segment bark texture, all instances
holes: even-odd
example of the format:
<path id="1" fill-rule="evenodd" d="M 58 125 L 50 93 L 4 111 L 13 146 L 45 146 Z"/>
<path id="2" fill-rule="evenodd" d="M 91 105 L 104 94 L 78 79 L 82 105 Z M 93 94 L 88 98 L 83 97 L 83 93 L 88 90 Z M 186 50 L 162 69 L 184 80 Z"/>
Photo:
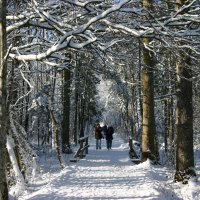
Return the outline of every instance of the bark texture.
<path id="1" fill-rule="evenodd" d="M 177 78 L 177 98 L 176 121 L 177 139 L 176 158 L 176 168 L 175 181 L 183 181 L 183 183 L 187 183 L 188 175 L 192 176 L 196 175 L 193 168 L 194 166 L 194 162 L 193 139 L 193 108 L 192 79 L 192 75 L 190 55 L 192 53 L 188 50 L 180 51 L 176 64 Z M 183 0 L 176 0 L 176 7 L 177 11 L 186 3 L 189 1 Z"/>
<path id="2" fill-rule="evenodd" d="M 69 139 L 70 139 L 69 135 L 70 117 L 70 71 L 69 69 L 65 69 L 64 72 L 64 86 L 63 103 L 63 116 L 62 133 L 62 152 L 69 153 L 70 149 L 70 143 Z"/>
<path id="3" fill-rule="evenodd" d="M 177 69 L 177 101 L 176 118 L 177 140 L 176 161 L 176 170 L 179 171 L 183 171 L 195 166 L 194 165 L 193 141 L 193 114 L 192 93 L 192 81 L 189 79 L 192 78 L 192 74 L 191 69 L 187 66 L 190 62 L 190 60 L 187 55 L 181 55 L 178 60 L 176 65 Z"/>
<path id="4" fill-rule="evenodd" d="M 158 160 L 158 152 L 157 145 L 156 128 L 155 124 L 154 107 L 154 78 L 153 69 L 154 67 L 153 56 L 149 49 L 148 49 L 144 47 L 143 50 L 144 68 L 142 74 L 142 79 L 143 95 L 142 102 L 143 107 L 142 134 L 142 160 L 144 161 L 149 158 L 149 159 L 154 161 L 157 162 Z M 152 1 L 150 0 L 143 0 L 143 8 L 147 9 L 147 10 L 151 11 L 152 7 Z M 152 41 L 148 38 L 144 38 L 143 41 L 144 45 L 146 46 Z"/>
<path id="5" fill-rule="evenodd" d="M 7 120 L 8 118 L 7 114 L 6 97 L 6 70 L 7 72 L 6 66 L 6 62 L 4 62 L 4 58 L 6 54 L 6 0 L 0 0 L 0 200 L 7 200 L 8 198 L 8 191 L 6 175 L 6 158 L 7 152 L 6 148 L 7 124 Z"/>

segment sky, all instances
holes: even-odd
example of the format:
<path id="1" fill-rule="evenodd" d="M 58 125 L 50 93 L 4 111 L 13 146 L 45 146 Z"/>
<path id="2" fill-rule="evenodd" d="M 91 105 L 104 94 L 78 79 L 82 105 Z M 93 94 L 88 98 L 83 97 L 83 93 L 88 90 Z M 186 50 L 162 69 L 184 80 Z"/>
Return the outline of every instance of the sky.
<path id="1" fill-rule="evenodd" d="M 131 162 L 128 155 L 128 144 L 122 139 L 118 133 L 114 133 L 113 145 L 111 150 L 106 150 L 106 142 L 104 138 L 102 141 L 102 150 L 96 150 L 94 137 L 90 135 L 89 142 L 90 146 L 87 156 L 75 163 L 70 161 L 74 154 L 63 154 L 63 158 L 65 161 L 66 167 L 63 169 L 60 168 L 56 156 L 55 152 L 48 150 L 44 153 L 41 154 L 37 161 L 40 167 L 38 169 L 34 180 L 30 181 L 26 186 L 26 190 L 18 197 L 15 192 L 18 188 L 11 188 L 10 193 L 10 200 L 18 199 L 19 200 L 103 200 L 169 200 L 173 199 L 190 200 L 200 200 L 200 177 L 190 179 L 189 183 L 185 185 L 173 182 L 173 171 L 163 166 L 153 165 L 148 161 L 138 164 Z M 195 156 L 197 159 L 197 171 L 200 175 L 200 154 Z"/>

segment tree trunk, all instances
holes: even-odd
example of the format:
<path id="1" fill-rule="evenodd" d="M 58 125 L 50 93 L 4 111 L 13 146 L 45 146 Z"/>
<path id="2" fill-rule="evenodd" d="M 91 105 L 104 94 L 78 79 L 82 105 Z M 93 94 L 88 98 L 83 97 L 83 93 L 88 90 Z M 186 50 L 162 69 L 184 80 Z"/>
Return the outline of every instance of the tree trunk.
<path id="1" fill-rule="evenodd" d="M 50 114 L 51 110 L 53 112 L 55 107 L 55 103 L 54 99 L 55 93 L 56 84 L 57 76 L 57 71 L 55 68 L 55 71 L 52 71 L 52 77 L 53 77 L 51 81 L 50 80 L 51 84 L 51 87 L 49 89 L 48 100 L 49 98 L 48 112 L 49 126 L 48 141 L 49 141 L 51 137 L 51 140 L 52 148 L 55 149 L 57 145 L 56 140 L 56 136 L 55 132 L 56 132 L 53 128 L 53 122 L 51 118 L 51 112 Z"/>
<path id="2" fill-rule="evenodd" d="M 4 58 L 6 54 L 6 7 L 7 5 L 6 0 L 0 0 L 0 139 L 0 189 L 0 200 L 7 200 L 8 198 L 8 189 L 6 175 L 6 157 L 7 153 L 6 146 L 7 126 L 8 115 L 6 101 L 6 95 L 7 97 L 6 90 L 6 75 L 7 69 L 6 62 L 4 62 Z"/>
<path id="3" fill-rule="evenodd" d="M 60 165 L 62 169 L 65 167 L 65 164 L 62 158 L 62 156 L 59 145 L 59 129 L 58 125 L 59 126 L 57 121 L 56 120 L 52 110 L 50 108 L 49 113 L 50 111 L 50 116 L 52 123 L 53 128 L 52 128 L 54 132 L 55 130 L 55 147 L 57 154 Z"/>
<path id="4" fill-rule="evenodd" d="M 77 145 L 78 140 L 77 133 L 78 117 L 78 101 L 79 97 L 78 92 L 78 83 L 79 75 L 77 67 L 79 66 L 76 66 L 75 69 L 74 74 L 75 78 L 75 82 L 74 97 L 74 103 L 75 107 L 74 120 L 73 136 L 73 140 L 76 145 Z"/>
<path id="5" fill-rule="evenodd" d="M 65 69 L 64 72 L 64 89 L 63 106 L 63 116 L 62 133 L 62 152 L 69 153 L 70 153 L 70 139 L 69 135 L 70 125 L 70 71 L 69 69 Z"/>
<path id="6" fill-rule="evenodd" d="M 155 118 L 154 115 L 154 99 L 153 76 L 153 72 L 148 69 L 144 69 L 143 72 L 142 76 L 143 90 L 143 111 L 142 130 L 142 160 L 146 160 L 148 158 L 154 161 L 158 160 L 158 154 L 156 136 Z"/>
<path id="7" fill-rule="evenodd" d="M 84 137 L 85 123 L 85 103 L 86 105 L 85 100 L 86 102 L 85 98 L 81 97 L 80 100 L 80 112 L 79 110 L 80 113 L 79 114 L 80 118 L 79 116 L 80 130 L 79 137 Z"/>
<path id="8" fill-rule="evenodd" d="M 19 138 L 19 134 L 14 123 L 13 116 L 12 112 L 10 112 L 10 117 L 9 115 L 10 123 L 10 127 L 11 133 L 10 138 L 11 140 L 11 137 L 14 142 L 14 146 L 12 148 L 9 144 L 6 146 L 10 146 L 11 148 L 11 149 L 7 151 L 13 151 L 12 155 L 14 156 L 14 161 L 12 163 L 14 169 L 18 169 L 15 172 L 16 178 L 17 176 L 16 180 L 21 180 L 18 182 L 22 182 L 21 183 L 24 188 L 24 184 L 26 175 L 26 166 L 24 162 L 23 155 L 21 153 L 21 148 L 20 141 L 22 144 L 22 141 L 20 137 Z M 9 142 L 10 141 L 6 142 L 9 143 Z M 12 160 L 11 158 L 9 159 Z M 11 157 L 11 155 L 9 156 Z M 10 155 L 10 152 L 9 153 Z"/>
<path id="9" fill-rule="evenodd" d="M 143 119 L 143 112 L 142 101 L 143 103 L 142 98 L 142 91 L 141 89 L 142 85 L 141 80 L 141 76 L 142 72 L 141 74 L 142 62 L 142 46 L 140 41 L 139 42 L 139 43 L 138 47 L 139 45 L 138 55 L 139 59 L 138 68 L 138 72 L 137 76 L 138 78 L 139 86 L 137 86 L 138 90 L 139 101 L 138 104 L 140 105 L 138 105 L 140 112 L 137 112 L 138 124 L 138 132 L 137 130 L 138 139 L 138 141 L 140 137 L 141 138 L 142 122 L 138 122 L 141 121 L 138 119 Z"/>
<path id="10" fill-rule="evenodd" d="M 131 86 L 131 113 L 130 120 L 131 132 L 131 136 L 132 138 L 137 140 L 138 138 L 137 139 L 136 124 L 138 123 L 136 114 L 137 112 L 137 108 L 136 104 L 138 103 L 135 103 L 136 92 L 136 88 L 135 86 Z M 132 73 L 132 81 L 135 81 L 134 76 Z"/>
<path id="11" fill-rule="evenodd" d="M 183 183 L 187 183 L 187 179 L 185 179 L 185 175 L 196 175 L 193 168 L 194 167 L 194 163 L 193 140 L 193 107 L 192 100 L 193 102 L 192 93 L 192 72 L 190 64 L 191 64 L 189 55 L 191 54 L 189 50 L 188 52 L 179 52 L 179 56 L 176 63 L 177 77 L 177 97 L 176 120 L 177 138 L 176 161 L 176 169 L 175 180 L 179 181 L 183 181 Z M 181 6 L 183 6 L 186 1 L 182 0 L 177 0 L 177 10 L 179 10 Z"/>
<path id="12" fill-rule="evenodd" d="M 154 77 L 153 71 L 154 65 L 153 56 L 152 54 L 147 48 L 143 47 L 143 54 L 144 64 L 145 66 L 142 73 L 142 83 L 143 89 L 142 87 L 143 96 L 142 100 L 143 102 L 143 106 L 142 133 L 142 159 L 144 162 L 147 158 L 155 162 L 157 162 L 159 157 L 157 144 L 156 129 L 154 111 Z M 152 4 L 152 0 L 143 0 L 143 7 L 148 10 L 151 11 Z M 151 40 L 147 38 L 144 38 L 143 41 L 145 45 L 149 44 Z"/>
<path id="13" fill-rule="evenodd" d="M 167 140 L 168 146 L 168 158 L 170 166 L 175 166 L 175 126 L 174 103 L 174 99 L 172 95 L 168 98 L 167 103 L 167 128 L 168 142 Z M 169 57 L 168 62 L 168 70 L 169 68 L 168 75 L 168 85 L 169 85 L 168 89 L 168 93 L 171 94 L 173 93 L 175 89 L 173 85 L 175 85 L 175 81 L 174 83 L 175 78 L 173 74 L 173 69 L 172 69 L 174 65 L 174 56 L 173 58 L 171 54 L 166 55 Z"/>
<path id="14" fill-rule="evenodd" d="M 194 167 L 194 163 L 193 140 L 193 116 L 192 93 L 192 81 L 188 79 L 192 78 L 192 71 L 189 67 L 190 60 L 187 55 L 183 55 L 179 57 L 179 58 L 176 65 L 177 69 L 177 97 L 176 120 L 177 138 L 176 161 L 176 168 L 177 172 L 181 171 L 184 172 L 185 170 L 186 174 L 194 173 L 190 171 Z"/>

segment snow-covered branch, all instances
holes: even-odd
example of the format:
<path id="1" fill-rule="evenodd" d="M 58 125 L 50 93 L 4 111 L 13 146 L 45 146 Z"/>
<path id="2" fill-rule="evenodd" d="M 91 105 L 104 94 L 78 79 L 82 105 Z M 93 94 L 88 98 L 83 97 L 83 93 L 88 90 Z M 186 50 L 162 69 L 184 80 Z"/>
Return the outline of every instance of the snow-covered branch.
<path id="1" fill-rule="evenodd" d="M 24 26 L 28 23 L 29 19 L 25 19 L 24 21 L 15 23 L 16 24 L 11 25 L 6 28 L 6 32 L 9 33 L 17 29 L 19 29 L 19 28 Z"/>
<path id="2" fill-rule="evenodd" d="M 48 57 L 54 53 L 62 50 L 68 47 L 68 48 L 70 47 L 76 49 L 80 49 L 95 41 L 96 41 L 96 37 L 90 38 L 88 40 L 81 43 L 77 43 L 71 40 L 72 38 L 72 36 L 69 36 L 66 41 L 62 43 L 60 41 L 59 43 L 54 45 L 47 50 L 46 52 L 38 54 L 34 54 L 22 55 L 12 54 L 11 52 L 10 56 L 11 58 L 19 60 L 24 61 L 38 60 L 38 61 Z"/>
<path id="3" fill-rule="evenodd" d="M 100 3 L 105 1 L 103 0 L 90 0 L 86 1 L 72 0 L 67 0 L 64 2 L 67 2 L 78 6 L 83 7 L 87 6 L 88 4 L 95 3 Z"/>
<path id="4" fill-rule="evenodd" d="M 9 156 L 10 162 L 12 163 L 13 169 L 14 170 L 17 183 L 16 185 L 15 196 L 17 196 L 17 197 L 22 194 L 25 189 L 25 183 L 22 173 L 20 171 L 14 151 L 14 142 L 12 138 L 13 137 L 7 136 L 7 148 Z"/>
<path id="5" fill-rule="evenodd" d="M 34 9 L 37 14 L 44 20 L 45 20 L 53 27 L 62 34 L 66 34 L 65 33 L 64 29 L 63 31 L 61 27 L 64 27 L 64 24 L 61 22 L 60 22 L 52 17 L 50 14 L 44 11 L 39 8 L 38 9 L 35 5 L 34 8 Z"/>
<path id="6" fill-rule="evenodd" d="M 147 37 L 152 37 L 161 41 L 169 46 L 173 46 L 174 42 L 178 42 L 186 37 L 200 36 L 199 26 L 200 18 L 197 10 L 193 8 L 197 1 L 194 0 L 188 5 L 183 8 L 175 14 L 155 18 L 154 13 L 150 13 L 139 7 L 135 7 L 134 3 L 130 0 L 123 0 L 115 4 L 114 3 L 108 4 L 101 0 L 75 1 L 70 0 L 64 1 L 61 0 L 56 3 L 52 1 L 43 5 L 34 0 L 33 4 L 29 4 L 31 10 L 31 17 L 27 19 L 27 13 L 22 13 L 18 16 L 8 17 L 8 20 L 13 21 L 7 28 L 7 32 L 12 34 L 12 31 L 17 29 L 22 33 L 21 38 L 26 32 L 31 33 L 33 42 L 30 42 L 30 36 L 28 33 L 23 39 L 23 43 L 17 46 L 12 48 L 9 56 L 13 59 L 28 61 L 35 60 L 42 60 L 49 57 L 56 53 L 62 54 L 62 50 L 73 48 L 74 49 L 81 49 L 84 47 L 97 41 L 103 45 L 97 45 L 101 50 L 105 50 L 112 44 L 116 43 L 117 39 L 113 38 L 113 41 L 107 42 L 99 42 L 102 34 L 115 31 L 138 38 Z M 85 7 L 89 5 L 95 9 L 91 12 L 85 12 Z M 43 43 L 43 41 L 48 40 L 49 42 L 42 45 L 38 49 L 39 40 Z M 71 13 L 66 13 L 66 9 L 70 9 Z M 16 49 L 20 50 L 20 55 L 16 53 Z M 59 11 L 59 16 L 55 15 Z M 117 18 L 119 14 L 122 18 Z M 20 33 L 17 34 L 20 38 Z M 26 45 L 26 40 L 29 41 Z M 190 9 L 190 12 L 186 12 Z M 179 41 L 176 41 L 178 37 Z"/>
<path id="7" fill-rule="evenodd" d="M 66 48 L 70 48 L 80 49 L 87 45 L 96 41 L 96 37 L 90 32 L 89 36 L 87 30 L 93 23 L 94 23 L 102 19 L 103 19 L 111 13 L 117 10 L 118 10 L 124 5 L 130 1 L 131 0 L 125 0 L 120 3 L 116 5 L 114 5 L 110 8 L 98 15 L 92 18 L 86 23 L 64 34 L 64 32 L 61 32 L 65 35 L 62 37 L 61 37 L 60 41 L 52 46 L 53 47 L 48 48 L 45 52 L 37 54 L 19 55 L 11 53 L 10 52 L 10 57 L 13 59 L 28 61 L 35 60 L 41 60 L 48 57 L 52 54 L 56 52 L 60 51 Z M 85 41 L 77 43 L 79 42 L 76 42 L 72 41 L 71 39 L 77 35 L 80 36 L 80 34 L 85 34 L 84 38 L 85 37 L 89 38 Z M 56 21 L 51 18 L 50 19 L 55 22 Z M 47 14 L 45 14 L 46 16 L 47 18 Z"/>
<path id="8" fill-rule="evenodd" d="M 149 28 L 146 30 L 142 30 L 138 31 L 138 30 L 127 27 L 121 24 L 116 24 L 109 21 L 105 19 L 104 18 L 103 22 L 113 29 L 116 29 L 122 32 L 123 33 L 131 35 L 137 37 L 146 36 L 144 35 L 152 34 L 154 32 L 153 28 Z"/>

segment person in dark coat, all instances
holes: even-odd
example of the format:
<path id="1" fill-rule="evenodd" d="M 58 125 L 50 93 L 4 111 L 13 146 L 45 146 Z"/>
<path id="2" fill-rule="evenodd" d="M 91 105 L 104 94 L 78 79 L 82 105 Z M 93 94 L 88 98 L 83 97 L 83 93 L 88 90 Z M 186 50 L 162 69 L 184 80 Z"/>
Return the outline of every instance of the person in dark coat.
<path id="1" fill-rule="evenodd" d="M 106 137 L 106 142 L 107 148 L 108 150 L 112 148 L 112 143 L 114 130 L 112 126 L 109 126 L 107 130 Z"/>
<path id="2" fill-rule="evenodd" d="M 103 138 L 102 133 L 102 129 L 99 123 L 98 122 L 95 128 L 95 133 L 96 145 L 96 149 L 101 149 L 101 139 Z"/>
<path id="3" fill-rule="evenodd" d="M 108 129 L 106 124 L 104 124 L 102 128 L 103 133 L 106 138 L 106 134 Z"/>

